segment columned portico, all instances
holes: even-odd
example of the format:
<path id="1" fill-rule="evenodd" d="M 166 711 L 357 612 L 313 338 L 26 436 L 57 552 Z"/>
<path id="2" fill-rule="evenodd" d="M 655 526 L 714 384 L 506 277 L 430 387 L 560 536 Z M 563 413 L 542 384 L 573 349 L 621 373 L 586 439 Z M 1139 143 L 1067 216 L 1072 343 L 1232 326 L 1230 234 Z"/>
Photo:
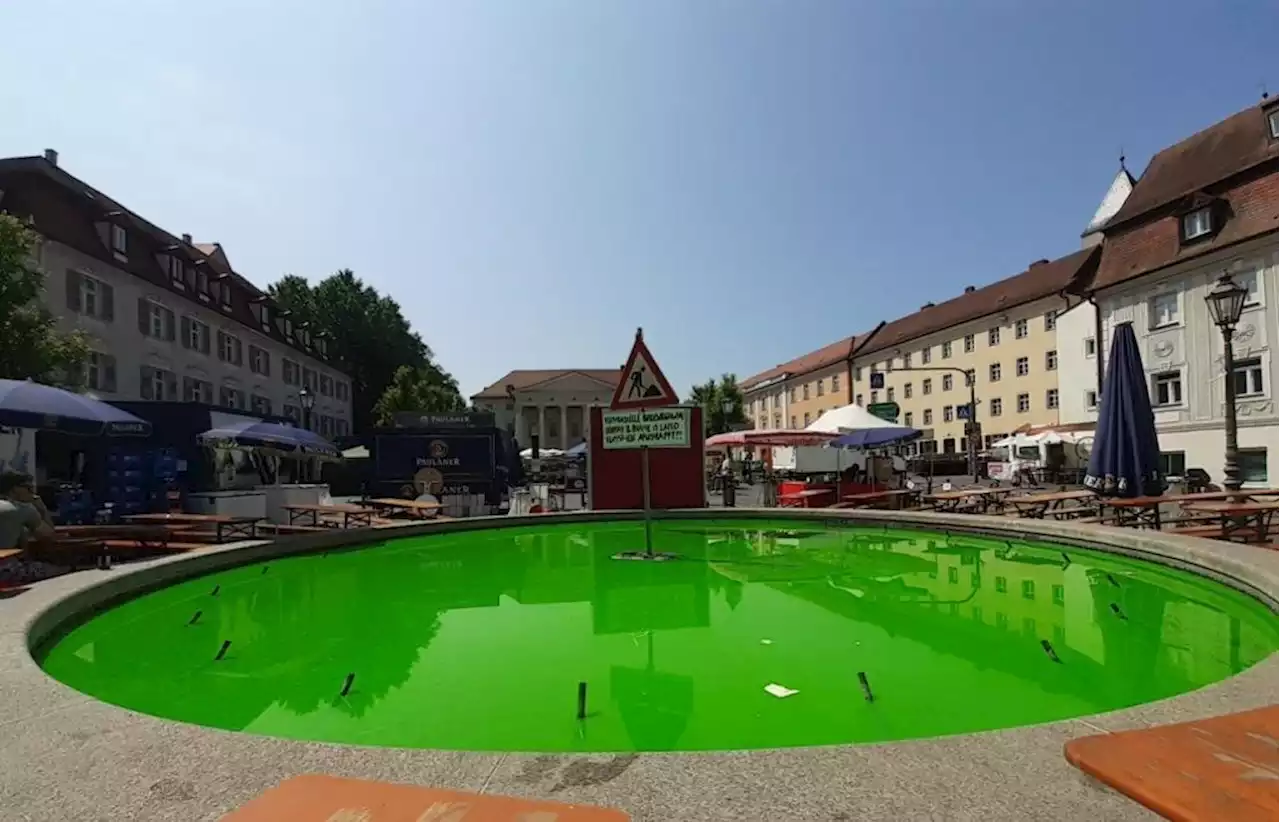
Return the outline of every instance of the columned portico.
<path id="1" fill-rule="evenodd" d="M 533 434 L 538 434 L 540 447 L 566 450 L 585 440 L 589 434 L 590 407 L 608 405 L 616 385 L 616 371 L 570 371 L 511 372 L 502 380 L 472 398 L 478 409 L 493 411 L 498 425 L 511 431 L 522 450 L 530 448 Z M 536 375 L 538 379 L 531 382 L 528 375 Z"/>

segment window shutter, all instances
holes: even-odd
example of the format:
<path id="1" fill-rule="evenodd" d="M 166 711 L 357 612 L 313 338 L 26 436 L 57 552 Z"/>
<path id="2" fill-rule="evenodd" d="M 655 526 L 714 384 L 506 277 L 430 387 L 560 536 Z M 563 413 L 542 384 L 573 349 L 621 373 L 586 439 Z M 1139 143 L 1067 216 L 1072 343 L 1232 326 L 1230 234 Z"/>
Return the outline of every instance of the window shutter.
<path id="1" fill-rule="evenodd" d="M 101 319 L 107 322 L 114 322 L 114 291 L 113 287 L 105 283 L 101 283 Z"/>
<path id="2" fill-rule="evenodd" d="M 150 336 L 149 311 L 149 304 L 145 299 L 139 298 L 137 303 L 138 307 L 137 311 L 138 317 L 138 328 L 141 334 L 145 336 Z"/>
<path id="3" fill-rule="evenodd" d="M 165 330 L 166 334 L 166 339 L 171 342 L 175 340 L 176 333 L 175 322 L 175 315 L 171 310 L 165 309 L 163 313 Z"/>
<path id="4" fill-rule="evenodd" d="M 113 393 L 117 391 L 117 376 L 116 361 L 114 357 L 109 356 L 104 358 L 104 390 L 108 392 Z"/>
<path id="5" fill-rule="evenodd" d="M 66 272 L 66 296 L 68 309 L 78 313 L 81 309 L 81 295 L 80 291 L 81 281 L 81 276 L 78 272 L 68 269 Z"/>
<path id="6" fill-rule="evenodd" d="M 164 379 L 166 398 L 170 401 L 175 401 L 178 399 L 177 384 L 177 376 L 171 372 L 165 372 Z"/>
<path id="7" fill-rule="evenodd" d="M 208 330 L 208 326 L 205 326 L 206 332 L 201 335 L 201 342 L 202 344 L 201 351 L 206 355 L 210 354 L 210 347 L 211 343 L 210 339 L 211 335 Z"/>
<path id="8" fill-rule="evenodd" d="M 222 331 L 217 331 L 218 349 L 218 358 L 222 361 L 226 361 L 226 353 L 225 336 Z"/>
<path id="9" fill-rule="evenodd" d="M 191 334 L 192 322 L 190 318 L 184 316 L 181 319 L 181 342 L 183 347 L 189 349 L 193 347 L 191 343 Z"/>
<path id="10" fill-rule="evenodd" d="M 143 400 L 149 400 L 155 399 L 152 394 L 152 382 L 150 378 L 149 366 L 140 366 L 140 394 Z"/>

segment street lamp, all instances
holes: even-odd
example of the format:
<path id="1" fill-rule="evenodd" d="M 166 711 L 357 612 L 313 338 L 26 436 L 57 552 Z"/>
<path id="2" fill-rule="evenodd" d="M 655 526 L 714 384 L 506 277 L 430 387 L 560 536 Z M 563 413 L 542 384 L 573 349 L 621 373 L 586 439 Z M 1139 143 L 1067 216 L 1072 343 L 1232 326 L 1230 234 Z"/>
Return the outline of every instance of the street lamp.
<path id="1" fill-rule="evenodd" d="M 311 413 L 315 403 L 315 395 L 305 387 L 300 389 L 298 393 L 303 415 L 302 423 L 305 429 L 311 430 Z"/>
<path id="2" fill-rule="evenodd" d="M 1243 310 L 1248 291 L 1233 280 L 1229 272 L 1224 272 L 1205 299 L 1212 319 L 1223 334 L 1223 355 L 1225 378 L 1225 448 L 1223 487 L 1235 497 L 1241 486 L 1238 458 L 1235 364 L 1232 337 Z"/>
<path id="3" fill-rule="evenodd" d="M 734 480 L 731 465 L 731 457 L 732 449 L 730 445 L 726 444 L 726 458 L 730 466 L 722 477 L 722 502 L 725 507 L 736 507 L 736 484 Z M 734 401 L 730 398 L 723 398 L 721 403 L 722 419 L 724 430 L 729 431 L 729 421 L 735 406 Z"/>

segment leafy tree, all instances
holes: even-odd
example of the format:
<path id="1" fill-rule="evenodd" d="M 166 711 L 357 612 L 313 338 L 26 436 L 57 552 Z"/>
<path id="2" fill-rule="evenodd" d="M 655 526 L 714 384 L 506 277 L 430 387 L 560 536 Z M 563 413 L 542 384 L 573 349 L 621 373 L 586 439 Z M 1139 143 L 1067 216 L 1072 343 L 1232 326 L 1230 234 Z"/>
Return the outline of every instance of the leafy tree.
<path id="1" fill-rule="evenodd" d="M 417 368 L 402 366 L 396 372 L 391 383 L 374 406 L 374 422 L 382 427 L 391 425 L 395 413 L 407 411 L 446 412 L 464 411 L 468 408 L 461 397 L 455 380 L 436 366 L 430 365 Z"/>
<path id="2" fill-rule="evenodd" d="M 704 383 L 693 387 L 687 403 L 700 405 L 703 409 L 704 433 L 709 436 L 729 431 L 747 422 L 744 411 L 744 399 L 734 374 L 723 374 L 718 381 L 712 379 Z M 725 413 L 724 404 L 727 399 L 731 405 L 730 413 Z"/>
<path id="3" fill-rule="evenodd" d="M 34 264 L 40 237 L 10 214 L 0 213 L 0 341 L 0 378 L 29 380 L 76 389 L 83 381 L 83 368 L 89 352 L 87 337 L 80 331 L 62 332 L 57 329 L 54 317 L 41 300 L 45 277 Z"/>
<path id="4" fill-rule="evenodd" d="M 375 407 L 403 367 L 416 375 L 414 382 L 434 387 L 435 391 L 424 394 L 425 388 L 415 388 L 414 396 L 431 396 L 435 402 L 443 404 L 447 395 L 457 403 L 463 402 L 456 383 L 448 373 L 434 363 L 432 351 L 405 319 L 397 302 L 365 284 L 346 268 L 311 286 L 304 277 L 287 275 L 267 290 L 282 308 L 291 310 L 294 323 L 308 323 L 313 334 L 323 333 L 329 338 L 329 353 L 342 362 L 351 378 L 354 431 L 363 431 L 375 422 Z"/>

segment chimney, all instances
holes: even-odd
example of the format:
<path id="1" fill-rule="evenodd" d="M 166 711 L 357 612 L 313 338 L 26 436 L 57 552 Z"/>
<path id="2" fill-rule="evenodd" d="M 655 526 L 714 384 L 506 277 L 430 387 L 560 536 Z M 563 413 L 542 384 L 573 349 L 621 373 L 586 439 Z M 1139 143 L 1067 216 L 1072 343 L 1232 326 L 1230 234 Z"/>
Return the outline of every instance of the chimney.
<path id="1" fill-rule="evenodd" d="M 973 293 L 976 289 L 974 286 L 970 285 L 964 288 L 964 293 L 968 294 L 969 293 Z"/>
<path id="2" fill-rule="evenodd" d="M 188 245 L 192 245 L 192 235 L 189 233 L 185 233 L 180 236 L 183 242 Z"/>
<path id="3" fill-rule="evenodd" d="M 1042 258 L 1031 263 L 1029 268 L 1034 268 L 1039 266 L 1048 264 L 1050 260 Z"/>
<path id="4" fill-rule="evenodd" d="M 58 163 L 58 152 L 54 149 L 46 148 L 43 153 L 44 159 L 52 165 L 57 167 Z"/>
<path id="5" fill-rule="evenodd" d="M 921 311 L 925 310 L 929 308 L 934 307 L 934 303 L 930 301 L 923 304 L 920 308 Z"/>

